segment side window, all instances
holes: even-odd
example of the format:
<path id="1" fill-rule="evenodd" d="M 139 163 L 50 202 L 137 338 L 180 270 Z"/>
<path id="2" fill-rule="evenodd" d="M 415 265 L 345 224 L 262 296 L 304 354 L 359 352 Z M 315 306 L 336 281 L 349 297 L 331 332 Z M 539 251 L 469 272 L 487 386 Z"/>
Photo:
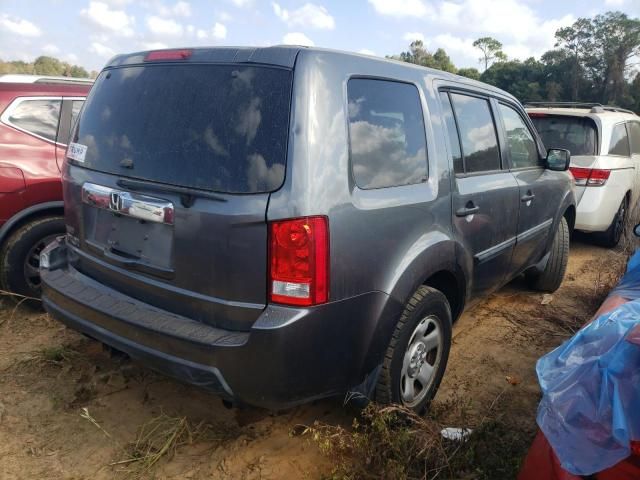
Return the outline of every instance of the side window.
<path id="1" fill-rule="evenodd" d="M 460 141 L 454 116 L 449 97 L 448 92 L 441 91 L 440 96 L 443 109 L 443 114 L 453 158 L 454 170 L 455 173 L 464 173 L 464 167 L 462 159 L 462 154 L 460 145 Z"/>
<path id="2" fill-rule="evenodd" d="M 630 139 L 631 147 L 631 153 L 640 155 L 640 122 L 633 121 L 627 124 Z"/>
<path id="3" fill-rule="evenodd" d="M 498 104 L 504 124 L 506 132 L 507 147 L 512 161 L 513 168 L 518 168 L 540 166 L 541 164 L 535 141 L 529 129 L 518 112 L 512 108 L 503 104 Z"/>
<path id="4" fill-rule="evenodd" d="M 611 138 L 609 150 L 609 154 L 611 155 L 630 156 L 630 150 L 629 141 L 626 128 L 624 123 L 614 126 Z"/>
<path id="5" fill-rule="evenodd" d="M 497 170 L 501 168 L 500 158 L 498 148 L 497 136 L 488 100 L 456 93 L 450 93 L 459 129 L 462 146 L 462 151 L 464 158 L 465 172 L 470 173 Z"/>
<path id="6" fill-rule="evenodd" d="M 351 79 L 348 83 L 348 108 L 351 164 L 356 185 L 363 189 L 370 189 L 421 183 L 427 179 L 427 164 L 425 130 L 422 109 L 418 89 L 413 85 L 391 81 L 367 79 Z"/>
<path id="7" fill-rule="evenodd" d="M 72 102 L 71 115 L 71 122 L 70 126 L 72 131 L 75 124 L 78 116 L 80 112 L 82 106 L 84 102 L 84 100 L 73 100 Z"/>
<path id="8" fill-rule="evenodd" d="M 19 128 L 52 141 L 55 141 L 57 132 L 61 106 L 61 100 L 23 100 L 11 111 L 7 121 L 13 125 Z"/>

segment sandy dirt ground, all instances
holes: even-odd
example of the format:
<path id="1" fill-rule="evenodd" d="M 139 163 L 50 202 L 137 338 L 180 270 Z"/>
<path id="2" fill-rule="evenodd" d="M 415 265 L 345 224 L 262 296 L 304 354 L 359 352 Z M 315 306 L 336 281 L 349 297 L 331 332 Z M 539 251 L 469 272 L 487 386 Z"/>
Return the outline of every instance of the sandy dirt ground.
<path id="1" fill-rule="evenodd" d="M 341 399 L 325 400 L 277 414 L 255 409 L 227 409 L 217 397 L 153 373 L 135 363 L 109 356 L 98 344 L 66 329 L 43 313 L 23 307 L 17 308 L 6 298 L 0 300 L 0 479 L 100 479 L 141 477 L 163 479 L 229 479 L 322 478 L 331 468 L 331 462 L 310 439 L 296 434 L 299 425 L 310 425 L 316 420 L 332 424 L 351 425 L 353 412 L 343 408 Z M 563 287 L 550 298 L 527 290 L 523 280 L 516 280 L 463 315 L 454 328 L 454 339 L 448 370 L 433 407 L 446 411 L 451 404 L 450 420 L 452 426 L 472 425 L 497 408 L 522 430 L 533 433 L 539 393 L 534 371 L 536 358 L 558 345 L 593 314 L 623 266 L 626 257 L 619 251 L 606 250 L 580 240 L 572 242 L 569 267 Z M 194 435 L 149 468 L 139 469 L 129 458 L 142 426 L 162 415 L 188 422 Z"/>

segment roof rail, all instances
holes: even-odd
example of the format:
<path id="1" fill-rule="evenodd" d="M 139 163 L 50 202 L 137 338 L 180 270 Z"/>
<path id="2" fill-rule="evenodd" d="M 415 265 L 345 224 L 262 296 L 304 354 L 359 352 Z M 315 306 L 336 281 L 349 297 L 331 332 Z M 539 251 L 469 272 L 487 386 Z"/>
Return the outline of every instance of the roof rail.
<path id="1" fill-rule="evenodd" d="M 608 105 L 601 107 L 606 111 L 611 111 L 631 114 L 635 115 L 637 114 L 633 111 L 628 109 L 621 108 L 616 106 L 609 106 Z"/>
<path id="2" fill-rule="evenodd" d="M 524 107 L 549 108 L 577 108 L 592 109 L 594 113 L 602 113 L 605 111 L 625 113 L 636 115 L 636 113 L 630 110 L 615 106 L 607 105 L 603 105 L 600 103 L 574 102 L 552 102 L 537 101 L 533 102 L 525 102 Z"/>
<path id="3" fill-rule="evenodd" d="M 14 83 L 37 84 L 55 84 L 90 85 L 94 83 L 94 79 L 86 78 L 55 76 L 32 75 L 26 74 L 4 74 L 0 76 L 0 83 Z"/>
<path id="4" fill-rule="evenodd" d="M 537 101 L 533 102 L 524 102 L 525 107 L 529 106 L 532 107 L 547 107 L 570 108 L 584 108 L 603 107 L 603 105 L 599 103 L 573 102 L 566 102 Z"/>

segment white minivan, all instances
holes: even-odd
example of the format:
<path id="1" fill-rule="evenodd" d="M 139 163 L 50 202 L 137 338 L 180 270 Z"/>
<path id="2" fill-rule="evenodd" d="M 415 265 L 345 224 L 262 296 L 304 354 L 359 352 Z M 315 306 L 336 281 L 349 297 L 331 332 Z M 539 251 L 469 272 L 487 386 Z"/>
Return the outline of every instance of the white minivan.
<path id="1" fill-rule="evenodd" d="M 575 178 L 577 207 L 575 230 L 594 233 L 601 244 L 611 248 L 618 244 L 625 227 L 628 212 L 636 205 L 640 191 L 640 118 L 633 111 L 598 104 L 533 102 L 526 104 L 526 108 L 545 145 L 568 149 L 571 153 L 571 172 Z"/>

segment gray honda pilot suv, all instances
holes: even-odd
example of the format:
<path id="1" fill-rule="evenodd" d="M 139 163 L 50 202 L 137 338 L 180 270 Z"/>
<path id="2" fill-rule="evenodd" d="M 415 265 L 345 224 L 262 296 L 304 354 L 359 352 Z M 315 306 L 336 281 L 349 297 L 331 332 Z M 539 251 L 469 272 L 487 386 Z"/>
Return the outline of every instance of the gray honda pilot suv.
<path id="1" fill-rule="evenodd" d="M 47 247 L 41 257 L 44 307 L 63 323 L 166 374 L 216 392 L 229 401 L 276 409 L 354 390 L 380 402 L 399 402 L 420 412 L 433 397 L 444 373 L 450 348 L 452 324 L 466 306 L 524 272 L 532 288 L 545 291 L 557 290 L 565 272 L 575 204 L 567 150 L 545 150 L 521 104 L 507 93 L 484 84 L 439 71 L 379 58 L 313 48 L 274 47 L 266 48 L 201 48 L 144 52 L 114 57 L 99 75 L 76 124 L 63 173 L 67 233 Z"/>

